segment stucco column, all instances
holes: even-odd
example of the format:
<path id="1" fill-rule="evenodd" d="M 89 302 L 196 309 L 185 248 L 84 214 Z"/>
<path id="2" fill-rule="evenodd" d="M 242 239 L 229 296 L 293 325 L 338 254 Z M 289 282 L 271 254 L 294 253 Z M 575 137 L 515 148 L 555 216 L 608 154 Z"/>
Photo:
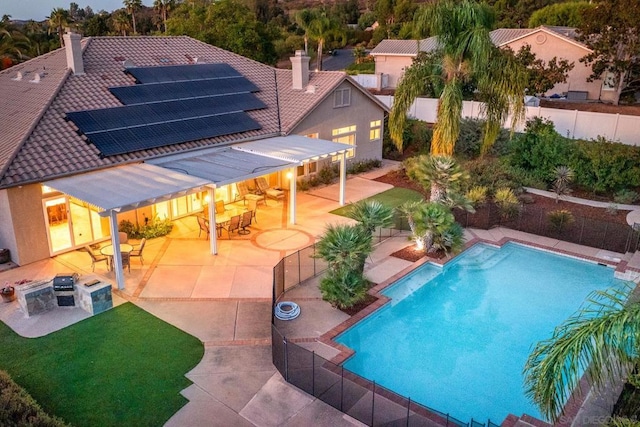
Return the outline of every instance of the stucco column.
<path id="1" fill-rule="evenodd" d="M 215 197 L 215 185 L 212 187 L 208 187 L 209 205 L 209 224 L 210 246 L 210 250 L 213 255 L 217 255 L 218 250 L 217 245 L 217 233 L 216 220 Z"/>
<path id="2" fill-rule="evenodd" d="M 345 202 L 346 178 L 346 150 L 340 156 L 340 174 L 339 197 L 339 202 L 340 206 L 344 206 Z"/>
<path id="3" fill-rule="evenodd" d="M 118 227 L 117 218 L 117 212 L 114 210 L 110 210 L 109 213 L 111 240 L 113 247 L 112 268 L 115 273 L 117 286 L 121 290 L 125 288 L 120 247 Z"/>
<path id="4" fill-rule="evenodd" d="M 291 168 L 289 173 L 291 176 L 289 186 L 289 202 L 290 214 L 289 216 L 290 220 L 290 224 L 296 224 L 296 204 L 297 182 L 296 178 L 297 174 L 297 166 Z"/>

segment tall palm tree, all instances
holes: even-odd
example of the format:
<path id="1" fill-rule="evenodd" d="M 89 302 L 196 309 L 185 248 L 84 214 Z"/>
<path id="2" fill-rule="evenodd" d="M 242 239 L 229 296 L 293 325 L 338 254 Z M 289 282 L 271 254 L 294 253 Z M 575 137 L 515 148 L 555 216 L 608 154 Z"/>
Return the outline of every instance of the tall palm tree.
<path id="1" fill-rule="evenodd" d="M 405 73 L 397 88 L 389 122 L 391 136 L 398 149 L 402 151 L 402 135 L 406 117 L 406 112 L 417 96 L 423 93 L 429 85 L 438 89 L 439 95 L 437 118 L 431 144 L 431 154 L 452 155 L 459 133 L 462 109 L 463 94 L 462 89 L 465 83 L 473 80 L 484 103 L 486 122 L 482 150 L 484 155 L 496 139 L 503 121 L 511 109 L 513 116 L 512 127 L 524 117 L 524 93 L 526 82 L 526 70 L 513 59 L 494 46 L 489 35 L 493 25 L 493 16 L 488 6 L 469 0 L 444 0 L 423 7 L 415 16 L 415 26 L 418 31 L 437 37 L 438 46 L 433 53 L 415 62 Z"/>
<path id="2" fill-rule="evenodd" d="M 116 10 L 118 11 L 113 12 L 111 16 L 111 22 L 114 29 L 116 33 L 126 36 L 128 31 L 131 29 L 131 23 L 125 11 L 121 10 Z"/>
<path id="3" fill-rule="evenodd" d="M 130 15 L 132 19 L 133 33 L 137 35 L 135 12 L 141 8 L 142 6 L 142 0 L 123 0 L 123 5 L 125 6 L 126 12 Z"/>
<path id="4" fill-rule="evenodd" d="M 591 294 L 585 306 L 556 329 L 550 339 L 538 343 L 529 357 L 524 368 L 525 384 L 529 398 L 535 402 L 546 417 L 554 422 L 559 418 L 569 397 L 585 373 L 596 388 L 601 388 L 608 379 L 626 375 L 625 369 L 637 359 L 640 348 L 640 302 L 628 299 L 635 286 L 628 284 L 620 289 L 614 288 L 603 291 L 597 291 Z"/>
<path id="5" fill-rule="evenodd" d="M 344 39 L 345 33 L 342 29 L 340 23 L 330 18 L 323 11 L 314 17 L 308 24 L 307 33 L 309 37 L 316 40 L 318 44 L 317 53 L 317 71 L 322 71 L 322 58 L 323 48 L 326 38 L 330 36 L 333 36 Z"/>
<path id="6" fill-rule="evenodd" d="M 316 15 L 313 10 L 309 9 L 304 9 L 300 11 L 295 15 L 295 21 L 304 31 L 304 47 L 305 55 L 308 55 L 308 29 L 311 22 Z"/>
<path id="7" fill-rule="evenodd" d="M 64 28 L 69 26 L 72 22 L 69 12 L 63 8 L 54 8 L 48 18 L 50 28 L 49 29 L 50 34 L 53 28 L 59 36 L 60 46 L 64 46 L 64 42 L 63 37 Z"/>
<path id="8" fill-rule="evenodd" d="M 159 12 L 161 18 L 163 22 L 164 34 L 167 30 L 166 25 L 168 14 L 168 12 L 174 8 L 175 4 L 174 0 L 154 0 L 153 6 L 156 11 Z"/>

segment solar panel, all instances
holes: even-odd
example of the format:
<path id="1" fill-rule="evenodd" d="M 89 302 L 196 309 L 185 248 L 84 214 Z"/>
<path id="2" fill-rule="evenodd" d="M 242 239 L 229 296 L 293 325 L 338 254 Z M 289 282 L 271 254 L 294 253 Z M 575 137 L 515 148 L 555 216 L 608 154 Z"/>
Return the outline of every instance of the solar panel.
<path id="1" fill-rule="evenodd" d="M 67 113 L 67 117 L 72 120 L 83 133 L 87 135 L 96 132 L 149 124 L 227 113 L 235 111 L 249 111 L 266 108 L 265 104 L 251 93 L 236 94 L 160 102 L 148 104 L 139 104 L 110 108 Z"/>
<path id="2" fill-rule="evenodd" d="M 227 64 L 221 63 L 203 64 L 178 65 L 151 67 L 135 67 L 129 68 L 125 71 L 131 75 L 141 84 L 187 81 L 231 77 L 243 77 L 240 73 Z"/>
<path id="3" fill-rule="evenodd" d="M 124 128 L 93 133 L 88 135 L 89 139 L 99 150 L 103 156 L 108 156 L 121 154 L 202 139 L 260 129 L 260 124 L 243 112 L 235 112 L 221 115 L 198 118 L 192 118 L 169 123 L 160 123 L 129 128 Z"/>
<path id="4" fill-rule="evenodd" d="M 120 100 L 124 105 L 140 104 L 170 100 L 181 99 L 186 99 L 207 96 L 259 91 L 258 87 L 246 78 L 242 77 L 228 77 L 216 79 L 199 80 L 135 85 L 110 88 L 110 92 Z"/>

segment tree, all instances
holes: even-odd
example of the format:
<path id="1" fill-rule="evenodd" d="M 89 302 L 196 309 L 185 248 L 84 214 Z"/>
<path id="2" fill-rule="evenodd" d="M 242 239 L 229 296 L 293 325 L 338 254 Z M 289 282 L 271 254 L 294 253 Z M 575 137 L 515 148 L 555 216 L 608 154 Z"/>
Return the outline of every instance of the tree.
<path id="1" fill-rule="evenodd" d="M 65 27 L 69 26 L 72 21 L 68 11 L 62 8 L 54 8 L 48 18 L 50 27 L 49 32 L 53 29 L 57 32 L 59 39 L 61 47 L 64 46 L 63 33 Z"/>
<path id="2" fill-rule="evenodd" d="M 588 9 L 592 9 L 596 6 L 590 2 L 582 0 L 578 1 L 570 1 L 561 3 L 551 4 L 532 13 L 528 25 L 531 29 L 542 25 L 555 26 L 559 26 L 578 27 L 582 25 L 584 15 Z"/>
<path id="3" fill-rule="evenodd" d="M 453 157 L 441 155 L 422 155 L 408 159 L 406 168 L 408 176 L 419 183 L 425 188 L 431 188 L 430 200 L 434 202 L 439 202 L 444 203 L 446 199 L 450 197 L 452 193 L 460 193 L 463 182 L 468 178 L 468 174 L 463 170 Z"/>
<path id="4" fill-rule="evenodd" d="M 376 200 L 364 201 L 365 200 L 352 204 L 351 204 L 346 216 L 359 222 L 362 227 L 363 227 L 371 236 L 377 227 L 389 227 L 393 222 L 393 210 L 387 206 Z"/>
<path id="5" fill-rule="evenodd" d="M 594 51 L 580 60 L 592 66 L 592 73 L 589 78 L 589 82 L 598 79 L 611 80 L 611 84 L 615 89 L 613 100 L 614 104 L 618 104 L 622 93 L 626 90 L 634 88 L 640 81 L 640 18 L 640 3 L 636 0 L 608 0 L 598 2 L 594 8 L 585 11 L 583 23 L 578 29 L 579 39 Z"/>
<path id="6" fill-rule="evenodd" d="M 534 12 L 547 6 L 558 2 L 558 0 L 488 0 L 488 4 L 494 8 L 498 25 L 497 28 L 526 28 L 528 22 L 531 16 Z"/>
<path id="7" fill-rule="evenodd" d="M 322 61 L 323 47 L 326 39 L 331 36 L 339 38 L 345 38 L 345 33 L 340 24 L 336 21 L 327 16 L 323 11 L 315 14 L 312 20 L 310 21 L 306 30 L 306 34 L 311 38 L 316 40 L 318 44 L 317 53 L 317 71 L 322 71 Z"/>
<path id="8" fill-rule="evenodd" d="M 133 34 L 137 34 L 136 22 L 136 18 L 135 14 L 137 10 L 139 10 L 142 6 L 142 0 L 123 0 L 123 4 L 125 7 L 126 11 L 131 17 L 133 29 Z"/>
<path id="9" fill-rule="evenodd" d="M 481 154 L 486 153 L 498 136 L 503 122 L 510 110 L 513 114 L 512 129 L 524 116 L 524 91 L 526 83 L 526 71 L 513 57 L 494 46 L 489 36 L 493 23 L 491 11 L 486 6 L 467 0 L 456 3 L 452 0 L 447 0 L 422 8 L 416 16 L 416 28 L 419 32 L 432 34 L 438 38 L 438 47 L 434 53 L 414 63 L 406 72 L 398 85 L 389 121 L 390 134 L 399 151 L 403 148 L 402 132 L 406 118 L 406 112 L 415 99 L 430 86 L 438 89 L 438 101 L 437 122 L 434 127 L 431 148 L 431 154 L 451 155 L 460 130 L 464 85 L 473 79 L 480 97 L 484 102 L 484 111 L 486 118 Z"/>
<path id="10" fill-rule="evenodd" d="M 531 50 L 531 46 L 527 44 L 521 47 L 519 51 L 515 54 L 515 59 L 523 65 L 527 70 L 527 83 L 526 87 L 529 94 L 538 95 L 543 94 L 551 89 L 557 84 L 566 82 L 568 72 L 572 70 L 575 64 L 565 59 L 558 60 L 555 56 L 546 63 L 542 59 L 537 59 L 535 55 Z"/>
<path id="11" fill-rule="evenodd" d="M 635 286 L 628 284 L 621 289 L 611 289 L 592 293 L 588 299 L 585 306 L 555 329 L 552 337 L 536 344 L 524 367 L 525 385 L 528 397 L 536 403 L 544 415 L 553 422 L 559 418 L 570 395 L 577 386 L 584 373 L 596 388 L 600 389 L 608 379 L 626 375 L 625 369 L 632 363 L 636 361 L 640 344 L 640 302 L 628 300 Z"/>
<path id="12" fill-rule="evenodd" d="M 118 10 L 111 14 L 111 24 L 114 30 L 118 34 L 122 33 L 123 37 L 127 35 L 127 32 L 131 30 L 131 22 L 128 17 L 126 12 L 123 10 Z"/>
<path id="13" fill-rule="evenodd" d="M 0 69 L 5 69 L 12 65 L 27 59 L 26 53 L 28 52 L 31 46 L 29 39 L 23 34 L 15 28 L 15 27 L 10 21 L 10 15 L 4 15 L 0 21 Z"/>
<path id="14" fill-rule="evenodd" d="M 295 15 L 295 21 L 298 26 L 304 31 L 304 47 L 305 55 L 308 55 L 308 29 L 311 22 L 315 17 L 315 12 L 311 9 L 304 9 L 300 11 Z"/>

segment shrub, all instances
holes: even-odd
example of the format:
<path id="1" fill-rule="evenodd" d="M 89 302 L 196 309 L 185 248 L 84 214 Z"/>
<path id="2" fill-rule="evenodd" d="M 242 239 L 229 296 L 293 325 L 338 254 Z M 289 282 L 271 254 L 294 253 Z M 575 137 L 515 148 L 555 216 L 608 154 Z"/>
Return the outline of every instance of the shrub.
<path id="1" fill-rule="evenodd" d="M 574 217 L 571 211 L 563 209 L 549 212 L 547 216 L 550 223 L 552 227 L 558 231 L 561 231 L 564 227 L 573 223 L 574 221 Z"/>
<path id="2" fill-rule="evenodd" d="M 614 202 L 621 204 L 632 204 L 637 201 L 640 197 L 638 193 L 632 190 L 627 189 L 623 189 L 619 191 L 614 195 Z"/>
<path id="3" fill-rule="evenodd" d="M 360 161 L 351 163 L 347 168 L 347 174 L 357 174 L 369 171 L 378 168 L 382 166 L 382 161 L 378 159 L 368 159 Z"/>
<path id="4" fill-rule="evenodd" d="M 22 388 L 14 382 L 6 372 L 0 371 L 0 409 L 0 425 L 5 426 L 31 426 L 54 427 L 61 427 L 68 426 L 63 421 L 44 412 L 35 400 Z"/>
<path id="5" fill-rule="evenodd" d="M 121 221 L 119 225 L 119 231 L 127 233 L 128 237 L 135 239 L 147 238 L 147 239 L 164 236 L 170 233 L 173 227 L 173 224 L 170 219 L 161 220 L 157 217 L 150 221 L 145 221 L 145 225 L 134 224 L 127 220 Z"/>
<path id="6" fill-rule="evenodd" d="M 478 157 L 480 154 L 481 146 L 484 135 L 484 126 L 486 122 L 484 120 L 464 118 L 460 124 L 460 133 L 457 141 L 455 145 L 455 154 L 469 159 Z M 509 148 L 509 141 L 510 137 L 509 130 L 501 129 L 498 137 L 489 151 L 488 155 L 495 155 L 500 156 L 508 153 Z"/>
<path id="7" fill-rule="evenodd" d="M 640 186 L 640 147 L 609 142 L 601 138 L 594 141 L 577 141 L 571 167 L 576 171 L 577 183 L 597 192 L 616 191 L 624 188 Z"/>
<path id="8" fill-rule="evenodd" d="M 494 198 L 496 204 L 500 210 L 501 216 L 506 219 L 513 218 L 519 212 L 520 208 L 520 204 L 518 199 L 512 189 L 508 188 L 501 188 L 496 191 Z"/>
<path id="9" fill-rule="evenodd" d="M 474 208 L 479 206 L 485 203 L 487 198 L 487 187 L 483 186 L 473 186 L 466 194 L 466 198 L 470 201 Z"/>
<path id="10" fill-rule="evenodd" d="M 362 275 L 356 272 L 340 270 L 336 271 L 329 270 L 321 280 L 320 285 L 320 289 L 323 299 L 335 307 L 342 309 L 350 308 L 365 298 L 369 283 Z"/>
<path id="11" fill-rule="evenodd" d="M 569 195 L 572 191 L 570 185 L 574 177 L 574 173 L 572 169 L 566 166 L 559 166 L 554 169 L 554 179 L 552 187 L 556 195 L 556 203 L 559 201 L 560 197 Z"/>
<path id="12" fill-rule="evenodd" d="M 469 182 L 475 185 L 487 187 L 487 191 L 489 195 L 494 194 L 498 188 L 519 188 L 525 185 L 531 187 L 547 189 L 546 184 L 541 183 L 526 172 L 509 164 L 508 160 L 503 158 L 496 158 L 484 157 L 486 158 L 469 161 L 464 164 L 464 168 L 468 171 L 470 177 Z"/>

